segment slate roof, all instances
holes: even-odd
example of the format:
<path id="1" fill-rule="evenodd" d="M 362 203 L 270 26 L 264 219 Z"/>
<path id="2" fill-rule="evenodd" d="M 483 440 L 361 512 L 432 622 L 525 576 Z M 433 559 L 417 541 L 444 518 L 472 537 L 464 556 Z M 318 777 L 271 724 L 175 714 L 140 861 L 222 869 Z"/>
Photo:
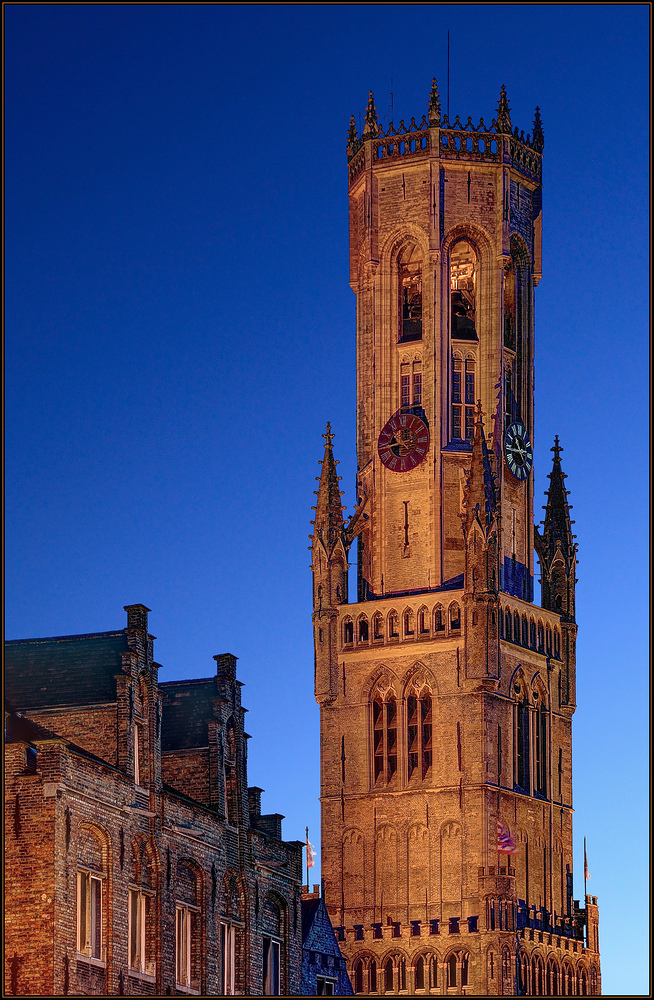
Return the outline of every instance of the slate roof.
<path id="1" fill-rule="evenodd" d="M 207 720 L 214 717 L 212 701 L 217 695 L 217 678 L 211 678 L 163 682 L 159 686 L 164 695 L 162 726 L 162 751 L 208 746 Z"/>
<path id="2" fill-rule="evenodd" d="M 19 710 L 53 707 L 59 705 L 90 705 L 116 700 L 116 685 L 114 676 L 122 672 L 121 654 L 128 650 L 126 632 L 121 631 L 9 641 L 5 643 L 5 696 L 14 709 Z"/>

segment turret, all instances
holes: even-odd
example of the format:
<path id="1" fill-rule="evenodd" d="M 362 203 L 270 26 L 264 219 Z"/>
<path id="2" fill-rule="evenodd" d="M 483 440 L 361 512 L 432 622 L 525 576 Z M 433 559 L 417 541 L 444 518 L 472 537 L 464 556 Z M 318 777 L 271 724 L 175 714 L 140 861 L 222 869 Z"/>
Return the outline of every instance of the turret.
<path id="1" fill-rule="evenodd" d="M 480 400 L 477 405 L 470 470 L 465 484 L 463 501 L 464 511 L 461 516 L 465 547 L 464 602 L 466 649 L 466 677 L 499 677 L 498 666 L 499 649 L 498 638 L 498 624 L 499 606 L 498 598 L 500 531 L 500 512 L 496 482 L 492 471 L 491 460 L 484 433 L 482 408 Z"/>
<path id="2" fill-rule="evenodd" d="M 550 486 L 546 494 L 545 519 L 542 534 L 535 525 L 535 544 L 541 568 L 542 602 L 543 608 L 557 612 L 568 622 L 575 622 L 575 579 L 577 545 L 571 530 L 570 507 L 567 500 L 569 493 L 564 487 L 565 475 L 562 471 L 560 456 L 562 450 L 557 435 L 552 451 L 554 455 L 552 472 L 548 475 Z"/>

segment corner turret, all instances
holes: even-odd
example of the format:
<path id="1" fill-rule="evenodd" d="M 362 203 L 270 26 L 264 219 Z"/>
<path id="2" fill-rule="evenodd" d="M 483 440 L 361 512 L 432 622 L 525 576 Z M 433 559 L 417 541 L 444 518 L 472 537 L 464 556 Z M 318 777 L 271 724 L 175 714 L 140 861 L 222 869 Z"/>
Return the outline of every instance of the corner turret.
<path id="1" fill-rule="evenodd" d="M 480 400 L 477 405 L 470 470 L 465 484 L 463 501 L 464 511 L 461 516 L 465 547 L 464 604 L 466 647 L 466 676 L 470 678 L 499 677 L 499 607 L 498 594 L 500 535 L 500 511 L 497 488 L 491 465 L 491 458 L 484 435 L 482 405 Z"/>
<path id="2" fill-rule="evenodd" d="M 542 534 L 535 525 L 535 546 L 541 567 L 542 601 L 543 608 L 557 612 L 569 621 L 575 622 L 575 579 L 577 545 L 571 530 L 570 507 L 567 500 L 569 493 L 564 486 L 566 475 L 562 472 L 560 456 L 562 450 L 557 436 L 552 450 L 554 454 L 552 471 L 549 475 L 550 486 L 546 494 L 545 518 Z"/>

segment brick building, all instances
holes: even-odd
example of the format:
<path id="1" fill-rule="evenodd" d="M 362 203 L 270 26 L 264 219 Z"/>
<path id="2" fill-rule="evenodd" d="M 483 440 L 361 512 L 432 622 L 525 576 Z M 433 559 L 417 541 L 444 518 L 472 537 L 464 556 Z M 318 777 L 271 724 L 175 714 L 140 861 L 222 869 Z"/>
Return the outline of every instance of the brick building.
<path id="1" fill-rule="evenodd" d="M 351 996 L 353 992 L 347 972 L 345 960 L 336 941 L 332 924 L 324 902 L 320 895 L 319 885 L 314 885 L 312 893 L 307 886 L 303 887 L 302 898 L 302 945 L 303 949 L 302 970 L 302 994 L 309 996 Z"/>
<path id="2" fill-rule="evenodd" d="M 350 281 L 357 298 L 357 507 L 345 523 L 329 425 L 316 502 L 312 549 L 316 697 L 321 707 L 322 870 L 326 904 L 341 941 L 355 993 L 507 995 L 597 995 L 600 991 L 597 899 L 573 900 L 571 723 L 575 707 L 575 546 L 557 438 L 542 530 L 533 525 L 533 434 L 534 290 L 541 277 L 541 165 L 544 133 L 537 108 L 531 136 L 514 129 L 504 87 L 491 125 L 443 117 L 434 81 L 426 117 L 381 130 L 371 94 L 361 138 L 352 119 L 347 145 L 350 212 Z M 348 604 L 348 551 L 358 535 L 358 601 Z M 533 602 L 534 547 L 540 560 L 541 606 Z"/>
<path id="3" fill-rule="evenodd" d="M 159 684 L 145 606 L 127 606 L 127 628 L 108 633 L 13 641 L 5 646 L 6 731 L 5 736 L 5 993 L 11 995 L 73 995 L 300 994 L 302 958 L 301 843 L 282 841 L 280 814 L 261 815 L 261 789 L 247 786 L 247 736 L 234 655 L 216 655 L 216 671 L 210 678 Z"/>

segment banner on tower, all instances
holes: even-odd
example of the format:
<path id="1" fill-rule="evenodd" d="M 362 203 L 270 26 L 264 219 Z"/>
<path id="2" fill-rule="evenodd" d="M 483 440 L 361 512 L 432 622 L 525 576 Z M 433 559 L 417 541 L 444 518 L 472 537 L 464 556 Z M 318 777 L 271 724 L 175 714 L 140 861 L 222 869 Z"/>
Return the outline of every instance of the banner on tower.
<path id="1" fill-rule="evenodd" d="M 518 850 L 517 846 L 507 827 L 498 821 L 497 828 L 497 849 L 498 853 L 515 854 Z"/>

